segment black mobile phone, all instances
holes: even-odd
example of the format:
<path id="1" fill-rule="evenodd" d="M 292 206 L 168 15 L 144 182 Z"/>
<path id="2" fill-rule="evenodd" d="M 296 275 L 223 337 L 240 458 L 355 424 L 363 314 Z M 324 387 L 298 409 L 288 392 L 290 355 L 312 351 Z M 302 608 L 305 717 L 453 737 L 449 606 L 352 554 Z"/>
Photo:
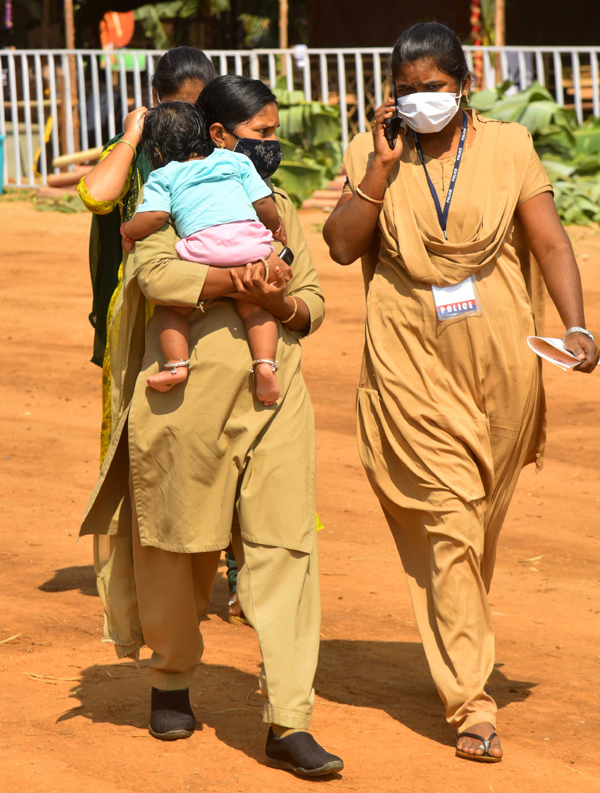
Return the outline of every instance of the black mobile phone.
<path id="1" fill-rule="evenodd" d="M 287 265 L 291 266 L 294 260 L 294 255 L 290 248 L 286 246 L 278 255 L 280 259 L 282 259 Z"/>
<path id="2" fill-rule="evenodd" d="M 402 126 L 402 121 L 397 114 L 396 106 L 394 106 L 394 114 L 391 118 L 384 120 L 384 133 L 390 149 L 394 149 L 396 140 Z M 393 92 L 394 101 L 397 102 L 397 96 L 395 86 Z"/>

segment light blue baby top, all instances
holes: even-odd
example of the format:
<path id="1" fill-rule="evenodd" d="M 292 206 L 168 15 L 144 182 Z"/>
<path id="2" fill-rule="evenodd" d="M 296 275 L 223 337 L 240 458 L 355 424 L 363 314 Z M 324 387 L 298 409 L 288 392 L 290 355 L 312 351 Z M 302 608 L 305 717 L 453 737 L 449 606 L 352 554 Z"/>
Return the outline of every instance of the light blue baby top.
<path id="1" fill-rule="evenodd" d="M 136 211 L 164 211 L 172 216 L 178 233 L 181 238 L 187 237 L 205 228 L 226 223 L 258 219 L 252 203 L 271 195 L 271 191 L 258 174 L 252 162 L 245 155 L 225 149 L 215 149 L 208 157 L 184 162 L 172 162 L 152 172 L 144 187 L 143 201 Z"/>

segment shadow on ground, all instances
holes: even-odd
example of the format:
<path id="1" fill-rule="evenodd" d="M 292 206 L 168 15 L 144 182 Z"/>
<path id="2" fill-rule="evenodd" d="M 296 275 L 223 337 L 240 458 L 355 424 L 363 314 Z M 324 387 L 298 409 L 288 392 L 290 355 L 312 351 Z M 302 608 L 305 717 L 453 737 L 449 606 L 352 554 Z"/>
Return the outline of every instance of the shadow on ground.
<path id="1" fill-rule="evenodd" d="M 62 592 L 77 590 L 85 596 L 97 596 L 96 576 L 93 565 L 67 567 L 56 570 L 52 578 L 41 584 L 38 588 L 41 591 L 49 593 Z M 228 608 L 229 592 L 226 574 L 226 564 L 222 557 L 219 566 L 219 570 L 215 579 L 211 601 L 207 614 L 214 614 L 224 621 L 228 622 Z"/>
<path id="2" fill-rule="evenodd" d="M 97 596 L 96 578 L 93 565 L 88 565 L 84 566 L 74 566 L 57 569 L 52 578 L 40 585 L 38 589 L 44 592 L 64 592 L 78 589 L 81 594 L 88 596 Z"/>
<path id="3" fill-rule="evenodd" d="M 441 743 L 454 744 L 456 731 L 445 722 L 443 705 L 434 686 L 421 644 L 413 642 L 389 642 L 338 640 L 321 641 L 320 661 L 315 684 L 317 694 L 328 701 L 351 706 L 379 709 L 417 733 Z M 496 701 L 500 710 L 509 703 L 523 701 L 537 684 L 533 682 L 512 680 L 501 671 L 502 664 L 496 664 L 486 688 Z"/>
<path id="4" fill-rule="evenodd" d="M 439 743 L 453 744 L 455 731 L 445 723 L 442 704 L 434 688 L 420 643 L 324 640 L 321 645 L 320 663 L 315 686 L 317 695 L 327 701 L 316 706 L 325 708 L 328 702 L 360 708 L 380 709 L 413 731 Z M 262 697 L 256 692 L 258 668 L 256 676 L 229 666 L 204 664 L 197 671 L 190 688 L 199 728 L 203 724 L 213 728 L 220 740 L 259 762 L 264 763 L 264 744 L 266 731 L 261 722 Z M 73 687 L 71 695 L 78 703 L 59 717 L 58 722 L 83 717 L 94 722 L 133 727 L 137 736 L 140 729 L 146 737 L 149 714 L 149 683 L 146 669 L 128 661 L 117 664 L 91 666 L 83 671 L 81 681 Z M 489 688 L 500 708 L 529 696 L 535 683 L 508 679 L 498 666 L 491 676 Z M 347 728 L 352 729 L 352 716 L 348 715 Z"/>

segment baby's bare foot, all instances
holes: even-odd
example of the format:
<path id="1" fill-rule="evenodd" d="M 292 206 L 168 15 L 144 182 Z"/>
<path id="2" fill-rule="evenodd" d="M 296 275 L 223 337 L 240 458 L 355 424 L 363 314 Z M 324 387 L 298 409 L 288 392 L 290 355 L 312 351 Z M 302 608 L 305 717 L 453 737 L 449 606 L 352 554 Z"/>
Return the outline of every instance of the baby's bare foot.
<path id="1" fill-rule="evenodd" d="M 147 378 L 147 385 L 152 388 L 160 392 L 167 392 L 175 385 L 186 380 L 188 376 L 188 366 L 179 366 L 174 370 L 170 369 L 166 369 L 158 374 Z M 169 361 L 168 364 L 178 363 Z"/>
<path id="2" fill-rule="evenodd" d="M 275 375 L 270 364 L 262 363 L 255 365 L 254 370 L 255 377 L 257 398 L 267 406 L 276 403 L 280 395 L 280 389 Z"/>

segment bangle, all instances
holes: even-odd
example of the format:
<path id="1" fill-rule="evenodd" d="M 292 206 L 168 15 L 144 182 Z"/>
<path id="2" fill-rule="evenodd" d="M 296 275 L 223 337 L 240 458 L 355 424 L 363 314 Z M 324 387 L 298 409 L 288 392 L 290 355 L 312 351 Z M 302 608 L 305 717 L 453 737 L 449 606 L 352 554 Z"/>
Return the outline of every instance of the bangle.
<path id="1" fill-rule="evenodd" d="M 131 142 L 127 140 L 122 138 L 115 143 L 116 146 L 118 143 L 122 143 L 127 145 L 130 147 L 134 154 L 134 159 L 137 155 L 137 151 L 136 148 Z"/>
<path id="2" fill-rule="evenodd" d="M 579 326 L 575 326 L 567 329 L 563 337 L 563 342 L 565 341 L 566 337 L 572 333 L 578 332 L 584 334 L 594 342 L 594 337 L 591 332 L 584 328 Z"/>
<path id="3" fill-rule="evenodd" d="M 120 229 L 120 233 L 123 239 L 126 241 L 134 243 L 137 240 L 135 240 L 127 235 L 126 234 L 124 230 L 124 227 L 128 221 L 126 221 L 121 224 Z"/>
<path id="4" fill-rule="evenodd" d="M 366 194 L 361 190 L 360 186 L 357 186 L 355 192 L 361 197 L 372 204 L 381 205 L 384 203 L 384 199 L 376 199 Z"/>
<path id="5" fill-rule="evenodd" d="M 292 296 L 290 296 L 294 304 L 294 309 L 291 315 L 286 319 L 284 319 L 280 320 L 281 323 L 286 324 L 290 322 L 296 315 L 298 308 L 298 304 L 296 298 Z"/>
<path id="6" fill-rule="evenodd" d="M 263 264 L 265 269 L 264 278 L 265 282 L 268 283 L 269 273 L 269 267 L 267 262 L 266 259 L 262 258 L 260 260 Z"/>

